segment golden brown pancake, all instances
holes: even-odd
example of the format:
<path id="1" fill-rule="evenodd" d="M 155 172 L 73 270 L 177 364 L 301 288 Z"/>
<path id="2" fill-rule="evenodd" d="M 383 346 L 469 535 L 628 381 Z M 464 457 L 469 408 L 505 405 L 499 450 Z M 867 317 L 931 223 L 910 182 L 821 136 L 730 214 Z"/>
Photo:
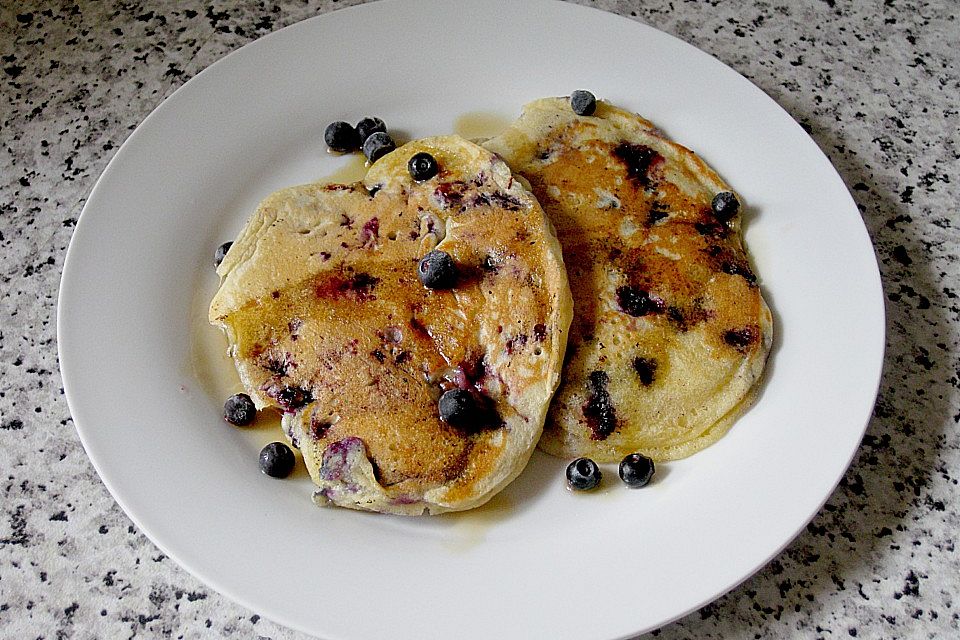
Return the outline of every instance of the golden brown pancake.
<path id="1" fill-rule="evenodd" d="M 723 221 L 712 212 L 711 199 L 730 188 L 691 151 L 665 138 L 645 119 L 600 101 L 593 116 L 574 115 L 567 98 L 546 98 L 526 105 L 519 120 L 500 136 L 484 143 L 526 180 L 556 227 L 567 264 L 575 311 L 561 382 L 550 411 L 540 445 L 546 452 L 565 457 L 586 455 L 605 462 L 639 451 L 660 461 L 689 456 L 720 438 L 749 404 L 752 390 L 762 373 L 772 338 L 772 320 L 742 243 L 740 213 Z"/>
<path id="2" fill-rule="evenodd" d="M 520 473 L 539 439 L 548 404 L 557 384 L 571 315 L 571 300 L 559 244 L 541 207 L 495 155 L 458 137 L 434 137 L 412 142 L 377 161 L 361 184 L 310 184 L 282 190 L 264 200 L 217 270 L 224 280 L 210 307 L 210 321 L 225 329 L 242 382 L 257 405 L 283 411 L 283 428 L 302 455 L 317 487 L 318 503 L 400 514 L 418 514 L 467 509 L 482 504 Z M 451 290 L 427 290 L 417 278 L 418 260 L 434 247 L 452 255 L 460 273 Z M 448 425 L 438 415 L 438 398 L 443 391 L 457 388 L 471 391 L 483 418 L 469 429 Z M 413 181 L 406 167 L 409 157 L 426 150 L 439 162 L 440 174 L 420 184 Z"/>

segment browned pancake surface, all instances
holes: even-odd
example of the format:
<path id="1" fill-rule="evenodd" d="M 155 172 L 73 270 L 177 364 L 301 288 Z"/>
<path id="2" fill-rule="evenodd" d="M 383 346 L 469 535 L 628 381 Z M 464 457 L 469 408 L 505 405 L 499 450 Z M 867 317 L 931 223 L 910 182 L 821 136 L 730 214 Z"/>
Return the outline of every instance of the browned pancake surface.
<path id="1" fill-rule="evenodd" d="M 407 513 L 465 508 L 485 499 L 519 472 L 535 445 L 549 398 L 556 385 L 570 313 L 569 296 L 558 245 L 540 206 L 519 184 L 513 184 L 505 165 L 480 148 L 459 139 L 439 138 L 409 144 L 374 165 L 364 183 L 348 185 L 306 185 L 279 192 L 262 204 L 253 236 L 225 268 L 223 305 L 215 299 L 210 317 L 227 328 L 242 379 L 261 404 L 285 411 L 284 426 L 301 451 L 324 500 L 353 507 Z M 437 405 L 440 393 L 453 388 L 471 389 L 490 403 L 490 418 L 478 431 L 455 428 L 440 420 Z M 417 279 L 417 261 L 434 246 L 452 255 L 461 273 L 455 289 L 429 290 Z M 438 158 L 441 174 L 420 185 L 406 173 L 406 159 L 424 149 Z"/>
<path id="2" fill-rule="evenodd" d="M 526 179 L 555 224 L 567 264 L 575 311 L 561 387 L 554 399 L 541 447 L 560 456 L 589 455 L 602 460 L 615 460 L 635 450 L 662 460 L 683 457 L 716 440 L 730 425 L 762 370 L 772 335 L 770 317 L 740 238 L 741 216 L 722 222 L 711 211 L 711 199 L 729 188 L 694 153 L 666 139 L 648 121 L 601 102 L 594 117 L 573 115 L 565 99 L 543 99 L 526 106 L 520 120 L 500 137 L 485 143 Z"/>

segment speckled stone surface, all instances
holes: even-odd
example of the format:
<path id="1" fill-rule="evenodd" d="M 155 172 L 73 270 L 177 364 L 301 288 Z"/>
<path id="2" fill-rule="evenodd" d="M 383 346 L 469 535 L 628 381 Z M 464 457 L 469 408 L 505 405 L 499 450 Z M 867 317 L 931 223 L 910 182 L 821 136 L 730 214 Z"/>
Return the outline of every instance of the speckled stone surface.
<path id="1" fill-rule="evenodd" d="M 960 557 L 956 549 L 960 526 L 960 358 L 960 190 L 960 135 L 958 130 L 960 24 L 955 2 L 754 2 L 740 3 L 604 0 L 590 4 L 645 22 L 704 49 L 755 82 L 807 129 L 838 169 L 855 198 L 876 248 L 888 303 L 886 362 L 879 398 L 866 438 L 839 488 L 808 527 L 777 559 L 730 594 L 653 634 L 660 638 L 960 638 Z M 347 3 L 321 1 L 200 4 L 189 2 L 2 3 L 0 10 L 0 431 L 2 498 L 0 509 L 0 638 L 303 638 L 221 597 L 176 566 L 133 525 L 108 494 L 80 446 L 62 391 L 55 345 L 56 297 L 65 251 L 85 199 L 101 171 L 131 130 L 167 95 L 221 56 L 268 32 Z"/>

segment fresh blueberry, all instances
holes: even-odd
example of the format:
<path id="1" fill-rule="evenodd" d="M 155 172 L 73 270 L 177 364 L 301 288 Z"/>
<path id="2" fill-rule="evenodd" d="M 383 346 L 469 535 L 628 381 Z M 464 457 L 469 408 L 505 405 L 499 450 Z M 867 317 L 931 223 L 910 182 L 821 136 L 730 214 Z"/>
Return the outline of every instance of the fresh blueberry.
<path id="1" fill-rule="evenodd" d="M 583 90 L 577 90 L 572 93 L 570 97 L 570 102 L 572 110 L 578 115 L 583 116 L 589 116 L 594 114 L 596 107 L 596 98 L 591 92 Z"/>
<path id="2" fill-rule="evenodd" d="M 566 477 L 568 485 L 571 489 L 578 490 L 589 490 L 594 488 L 599 485 L 602 475 L 600 468 L 594 461 L 588 458 L 582 457 L 575 460 L 569 464 L 566 470 Z"/>
<path id="3" fill-rule="evenodd" d="M 451 256 L 443 251 L 431 250 L 418 262 L 418 277 L 424 286 L 431 289 L 449 289 L 455 286 L 457 278 L 457 267 Z"/>
<path id="4" fill-rule="evenodd" d="M 396 149 L 396 145 L 392 138 L 385 132 L 375 132 L 365 139 L 362 146 L 362 150 L 370 163 L 374 163 L 382 156 Z"/>
<path id="5" fill-rule="evenodd" d="M 216 250 L 215 255 L 215 259 L 214 263 L 215 267 L 219 267 L 233 243 L 231 242 L 225 242 L 219 246 Z"/>
<path id="6" fill-rule="evenodd" d="M 245 426 L 251 424 L 254 420 L 256 416 L 256 408 L 250 397 L 246 394 L 242 393 L 231 395 L 224 404 L 224 419 L 229 423 L 239 426 Z"/>
<path id="7" fill-rule="evenodd" d="M 716 194 L 711 203 L 711 208 L 714 215 L 720 222 L 726 222 L 732 219 L 736 215 L 741 205 L 733 192 L 725 191 Z"/>
<path id="8" fill-rule="evenodd" d="M 325 142 L 331 150 L 343 153 L 354 151 L 360 146 L 361 141 L 356 129 L 346 122 L 340 121 L 336 121 L 327 126 L 324 135 Z"/>
<path id="9" fill-rule="evenodd" d="M 454 389 L 445 392 L 441 395 L 438 405 L 441 420 L 455 427 L 472 427 L 477 423 L 480 411 L 474 398 L 468 390 Z"/>
<path id="10" fill-rule="evenodd" d="M 655 472 L 654 460 L 639 453 L 634 453 L 626 456 L 621 462 L 619 466 L 619 475 L 623 482 L 630 487 L 643 487 L 649 483 Z"/>
<path id="11" fill-rule="evenodd" d="M 437 175 L 438 171 L 438 166 L 434 157 L 428 153 L 424 152 L 420 152 L 412 156 L 408 162 L 408 171 L 415 182 L 423 182 Z"/>
<path id="12" fill-rule="evenodd" d="M 279 442 L 273 442 L 266 445 L 261 451 L 259 455 L 259 463 L 261 471 L 267 475 L 276 478 L 284 478 L 290 475 L 295 465 L 295 457 L 293 452 L 286 444 Z"/>
<path id="13" fill-rule="evenodd" d="M 365 117 L 357 123 L 356 128 L 359 138 L 360 144 L 366 141 L 367 138 L 374 133 L 381 132 L 386 133 L 387 129 L 385 123 L 380 118 L 374 117 Z"/>

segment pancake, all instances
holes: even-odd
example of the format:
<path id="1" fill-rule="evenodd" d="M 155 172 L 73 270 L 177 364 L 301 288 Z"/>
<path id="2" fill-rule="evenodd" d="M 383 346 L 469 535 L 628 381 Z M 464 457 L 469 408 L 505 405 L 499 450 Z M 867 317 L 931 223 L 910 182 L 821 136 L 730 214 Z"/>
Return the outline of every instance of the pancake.
<path id="1" fill-rule="evenodd" d="M 501 156 L 528 184 L 554 223 L 562 246 L 574 299 L 575 312 L 561 383 L 550 409 L 540 448 L 559 457 L 589 456 L 599 461 L 615 461 L 630 453 L 641 452 L 659 461 L 686 457 L 719 439 L 750 404 L 756 382 L 760 380 L 772 339 L 772 321 L 742 243 L 740 213 L 722 222 L 711 210 L 711 199 L 730 188 L 690 150 L 665 138 L 648 120 L 600 101 L 593 116 L 576 116 L 566 98 L 547 98 L 526 105 L 520 118 L 502 134 L 483 145 Z"/>
<path id="2" fill-rule="evenodd" d="M 538 441 L 549 402 L 558 382 L 573 307 L 559 244 L 541 207 L 498 157 L 474 144 L 455 136 L 414 141 L 376 161 L 363 181 L 353 184 L 311 184 L 280 190 L 263 201 L 218 268 L 222 283 L 210 306 L 209 321 L 224 328 L 242 383 L 257 407 L 281 410 L 283 430 L 301 453 L 316 487 L 315 502 L 373 511 L 414 515 L 466 509 L 481 505 L 521 472 Z M 452 290 L 428 289 L 418 279 L 418 260 L 434 248 L 452 256 L 459 274 Z M 439 418 L 438 397 L 450 389 L 469 390 L 477 404 L 477 423 L 467 428 L 454 426 Z M 438 162 L 440 174 L 421 183 L 413 182 L 406 165 L 417 152 L 429 152 Z"/>

